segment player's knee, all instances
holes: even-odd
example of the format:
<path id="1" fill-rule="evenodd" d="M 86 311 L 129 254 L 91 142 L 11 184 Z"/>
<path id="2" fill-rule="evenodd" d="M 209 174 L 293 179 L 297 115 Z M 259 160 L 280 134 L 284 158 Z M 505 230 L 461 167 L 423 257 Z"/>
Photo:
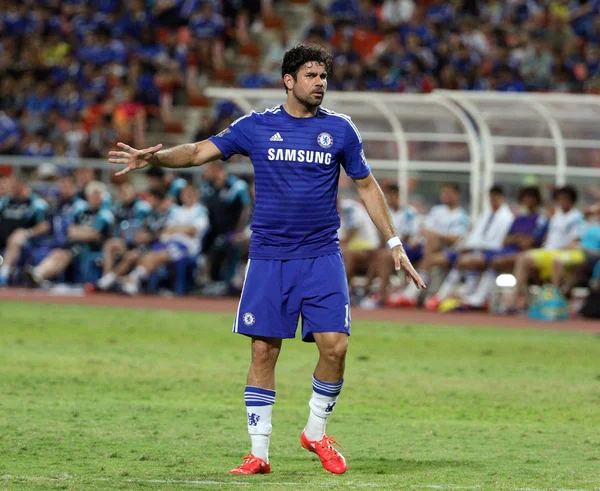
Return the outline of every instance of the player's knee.
<path id="1" fill-rule="evenodd" d="M 328 361 L 335 363 L 340 363 L 344 361 L 347 352 L 348 344 L 348 339 L 346 335 L 338 337 L 334 342 L 330 343 L 326 346 L 321 349 L 321 355 L 328 359 Z"/>
<path id="2" fill-rule="evenodd" d="M 252 348 L 252 364 L 259 367 L 272 366 L 274 365 L 277 359 L 279 352 L 279 348 L 267 342 L 258 340 L 253 343 Z"/>
<path id="3" fill-rule="evenodd" d="M 21 247 L 25 244 L 26 236 L 24 229 L 19 229 L 11 233 L 7 240 L 7 246 L 12 248 L 17 247 Z"/>

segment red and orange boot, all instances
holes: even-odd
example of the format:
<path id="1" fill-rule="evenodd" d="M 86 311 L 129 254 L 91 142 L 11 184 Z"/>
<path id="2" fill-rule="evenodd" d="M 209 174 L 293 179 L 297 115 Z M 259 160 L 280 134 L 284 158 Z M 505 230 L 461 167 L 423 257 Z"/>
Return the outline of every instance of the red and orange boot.
<path id="1" fill-rule="evenodd" d="M 326 435 L 320 441 L 312 441 L 308 440 L 304 431 L 301 435 L 301 444 L 304 449 L 317 454 L 324 468 L 328 471 L 335 474 L 342 474 L 346 472 L 347 468 L 347 464 L 344 456 L 333 447 L 333 444 L 339 445 L 335 439 Z"/>
<path id="2" fill-rule="evenodd" d="M 230 471 L 230 474 L 242 475 L 261 474 L 269 474 L 271 470 L 270 468 L 270 464 L 259 458 L 253 455 L 243 456 L 243 463 L 236 468 Z"/>

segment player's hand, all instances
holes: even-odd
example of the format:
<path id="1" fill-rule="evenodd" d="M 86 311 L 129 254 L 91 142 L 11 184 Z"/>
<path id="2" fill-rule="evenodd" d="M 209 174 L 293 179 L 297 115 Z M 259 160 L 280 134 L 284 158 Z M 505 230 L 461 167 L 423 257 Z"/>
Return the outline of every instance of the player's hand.
<path id="1" fill-rule="evenodd" d="M 149 165 L 150 161 L 156 152 L 157 152 L 162 148 L 162 144 L 140 150 L 135 149 L 121 142 L 116 145 L 124 151 L 109 151 L 109 164 L 126 165 L 128 166 L 114 175 L 118 176 L 122 176 L 134 170 L 141 169 Z"/>
<path id="2" fill-rule="evenodd" d="M 412 281 L 418 289 L 425 289 L 426 285 L 409 260 L 404 249 L 401 245 L 393 247 L 392 251 L 396 272 L 404 268 L 406 281 L 408 284 Z"/>

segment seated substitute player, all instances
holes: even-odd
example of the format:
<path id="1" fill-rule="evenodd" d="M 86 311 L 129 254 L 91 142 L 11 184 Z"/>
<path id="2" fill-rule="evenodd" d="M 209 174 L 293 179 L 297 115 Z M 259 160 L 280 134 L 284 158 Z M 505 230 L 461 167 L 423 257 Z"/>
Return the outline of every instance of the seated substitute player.
<path id="1" fill-rule="evenodd" d="M 527 297 L 524 292 L 531 277 L 536 273 L 539 279 L 544 282 L 551 280 L 554 260 L 558 259 L 567 258 L 570 254 L 567 249 L 572 243 L 580 238 L 584 221 L 583 213 L 575 207 L 578 195 L 576 189 L 569 185 L 556 189 L 554 198 L 558 206 L 550 220 L 546 239 L 542 248 L 526 251 L 520 254 L 516 262 L 513 274 L 517 280 L 509 305 L 509 311 L 519 311 L 525 308 Z"/>
<path id="2" fill-rule="evenodd" d="M 412 238 L 408 245 L 407 251 L 411 260 L 417 262 L 418 271 L 424 281 L 428 281 L 431 270 L 437 265 L 441 257 L 439 253 L 444 250 L 448 250 L 457 245 L 467 232 L 469 221 L 468 215 L 460 205 L 460 189 L 456 183 L 446 183 L 441 186 L 440 193 L 440 204 L 431 208 L 418 235 Z M 386 302 L 389 306 L 400 307 L 416 307 L 419 301 L 420 291 L 412 282 L 404 290 L 400 295 L 392 296 Z"/>
<path id="3" fill-rule="evenodd" d="M 382 247 L 377 251 L 374 259 L 371 263 L 367 272 L 368 288 L 375 278 L 379 278 L 379 285 L 377 290 L 371 296 L 367 297 L 361 301 L 360 307 L 369 309 L 379 307 L 384 305 L 388 295 L 390 280 L 394 271 L 394 263 L 392 252 L 389 248 Z M 395 228 L 403 242 L 408 242 L 410 238 L 416 235 L 417 229 L 417 223 L 418 211 L 412 206 L 401 206 L 399 188 L 397 184 L 388 184 L 384 190 L 385 195 L 392 217 Z M 412 262 L 411 252 L 407 249 L 408 255 Z"/>
<path id="4" fill-rule="evenodd" d="M 342 254 L 344 259 L 345 269 L 349 285 L 351 288 L 353 276 L 360 270 L 366 270 L 370 261 L 376 252 L 381 242 L 381 238 L 379 233 L 363 204 L 353 199 L 340 199 L 338 195 L 338 210 L 340 217 L 340 228 L 338 232 Z"/>
<path id="5" fill-rule="evenodd" d="M 138 295 L 140 287 L 140 283 L 161 266 L 187 258 L 193 258 L 200 253 L 202 240 L 209 226 L 208 212 L 204 206 L 198 202 L 198 192 L 192 184 L 188 184 L 181 192 L 182 206 L 173 205 L 170 211 L 165 226 L 161 233 L 159 241 L 152 246 L 151 250 L 140 257 L 135 268 L 125 279 L 122 286 L 123 292 L 129 295 Z"/>
<path id="6" fill-rule="evenodd" d="M 428 310 L 437 310 L 441 302 L 449 296 L 464 276 L 465 280 L 465 295 L 473 294 L 477 286 L 481 271 L 485 269 L 487 262 L 502 249 L 504 240 L 514 220 L 514 216 L 505 200 L 504 189 L 500 186 L 493 186 L 489 191 L 489 210 L 485 211 L 478 219 L 464 244 L 459 245 L 457 249 L 448 249 L 438 254 L 431 262 L 439 267 L 451 267 L 450 271 L 440 287 L 437 293 L 425 302 L 424 308 Z"/>
<path id="7" fill-rule="evenodd" d="M 105 272 L 95 285 L 95 289 L 102 291 L 107 291 L 114 287 L 118 279 L 130 273 L 133 268 L 142 255 L 148 252 L 151 246 L 159 240 L 160 234 L 165 226 L 172 207 L 171 200 L 167 198 L 164 192 L 158 189 L 151 189 L 148 194 L 147 201 L 150 207 L 150 211 L 143 219 L 131 241 L 132 247 L 125 251 L 118 262 L 113 262 L 112 268 Z"/>
<path id="8" fill-rule="evenodd" d="M 94 251 L 100 251 L 103 243 L 110 235 L 114 222 L 114 217 L 111 211 L 105 208 L 107 189 L 103 182 L 92 181 L 85 187 L 85 193 L 87 204 L 86 209 L 78 214 L 73 224 L 68 227 L 66 243 L 61 247 L 55 249 L 37 266 L 27 268 L 26 273 L 32 283 L 39 286 L 48 280 L 54 279 L 65 271 L 70 264 L 86 249 Z"/>
<path id="9" fill-rule="evenodd" d="M 542 198 L 539 188 L 535 186 L 530 186 L 522 189 L 519 195 L 519 201 L 524 211 L 518 215 L 513 222 L 504 241 L 502 249 L 489 255 L 486 264 L 487 268 L 483 274 L 474 292 L 469 294 L 465 294 L 461 300 L 462 304 L 465 308 L 478 309 L 483 307 L 491 292 L 499 274 L 512 272 L 517 258 L 520 253 L 527 250 L 540 247 L 546 234 L 548 226 L 548 219 L 539 209 L 542 203 Z"/>
<path id="10" fill-rule="evenodd" d="M 110 287 L 106 278 L 109 273 L 113 271 L 116 263 L 125 255 L 127 251 L 137 248 L 140 244 L 136 239 L 144 221 L 151 211 L 151 207 L 149 203 L 137 196 L 134 187 L 128 182 L 124 182 L 119 185 L 118 193 L 120 200 L 113 210 L 116 225 L 115 227 L 114 236 L 105 242 L 103 248 L 103 272 L 102 277 L 98 282 L 98 287 L 102 290 Z"/>
<path id="11" fill-rule="evenodd" d="M 294 338 L 300 314 L 302 315 L 302 341 L 316 341 L 320 356 L 314 373 L 309 420 L 300 438 L 303 448 L 318 455 L 326 470 L 340 474 L 347 470 L 346 460 L 333 446 L 335 440 L 325 434 L 326 423 L 336 404 L 342 385 L 351 320 L 348 287 L 337 234 L 340 222 L 336 207 L 337 188 L 341 165 L 357 185 L 359 194 L 375 224 L 393 250 L 396 269 L 404 268 L 420 289 L 426 287 L 410 262 L 395 231 L 382 191 L 371 173 L 363 151 L 360 134 L 349 117 L 320 107 L 327 89 L 327 76 L 331 69 L 331 55 L 318 45 L 300 44 L 287 51 L 282 62 L 282 76 L 287 96 L 285 103 L 260 113 L 253 112 L 237 120 L 219 134 L 201 142 L 179 146 L 163 151 L 160 145 L 139 151 L 119 142 L 121 150 L 109 152 L 109 163 L 128 165 L 117 176 L 151 165 L 174 168 L 196 166 L 237 154 L 249 156 L 254 166 L 256 197 L 247 273 L 232 331 L 251 337 L 252 359 L 245 392 L 248 430 L 252 440 L 252 452 L 231 474 L 261 474 L 270 472 L 268 448 L 271 431 L 272 408 L 275 401 L 275 368 L 284 338 Z"/>
<path id="12" fill-rule="evenodd" d="M 48 207 L 47 203 L 34 195 L 28 185 L 18 177 L 12 177 L 8 186 L 9 194 L 0 199 L 0 254 L 4 249 L 2 265 L 0 267 L 0 287 L 6 286 L 23 250 L 30 240 L 40 237 L 47 233 L 50 229 L 49 223 L 46 216 Z"/>

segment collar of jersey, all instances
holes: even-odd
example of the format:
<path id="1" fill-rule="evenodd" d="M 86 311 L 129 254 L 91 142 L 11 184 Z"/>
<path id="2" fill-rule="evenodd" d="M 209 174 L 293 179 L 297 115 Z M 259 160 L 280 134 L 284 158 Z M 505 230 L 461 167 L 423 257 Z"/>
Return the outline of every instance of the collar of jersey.
<path id="1" fill-rule="evenodd" d="M 305 120 L 309 121 L 312 120 L 317 117 L 321 114 L 321 107 L 319 106 L 315 115 L 311 117 L 305 118 L 294 117 L 288 113 L 287 112 L 284 107 L 284 104 L 281 104 L 280 106 L 282 114 L 291 119 L 295 121 L 300 121 Z"/>

